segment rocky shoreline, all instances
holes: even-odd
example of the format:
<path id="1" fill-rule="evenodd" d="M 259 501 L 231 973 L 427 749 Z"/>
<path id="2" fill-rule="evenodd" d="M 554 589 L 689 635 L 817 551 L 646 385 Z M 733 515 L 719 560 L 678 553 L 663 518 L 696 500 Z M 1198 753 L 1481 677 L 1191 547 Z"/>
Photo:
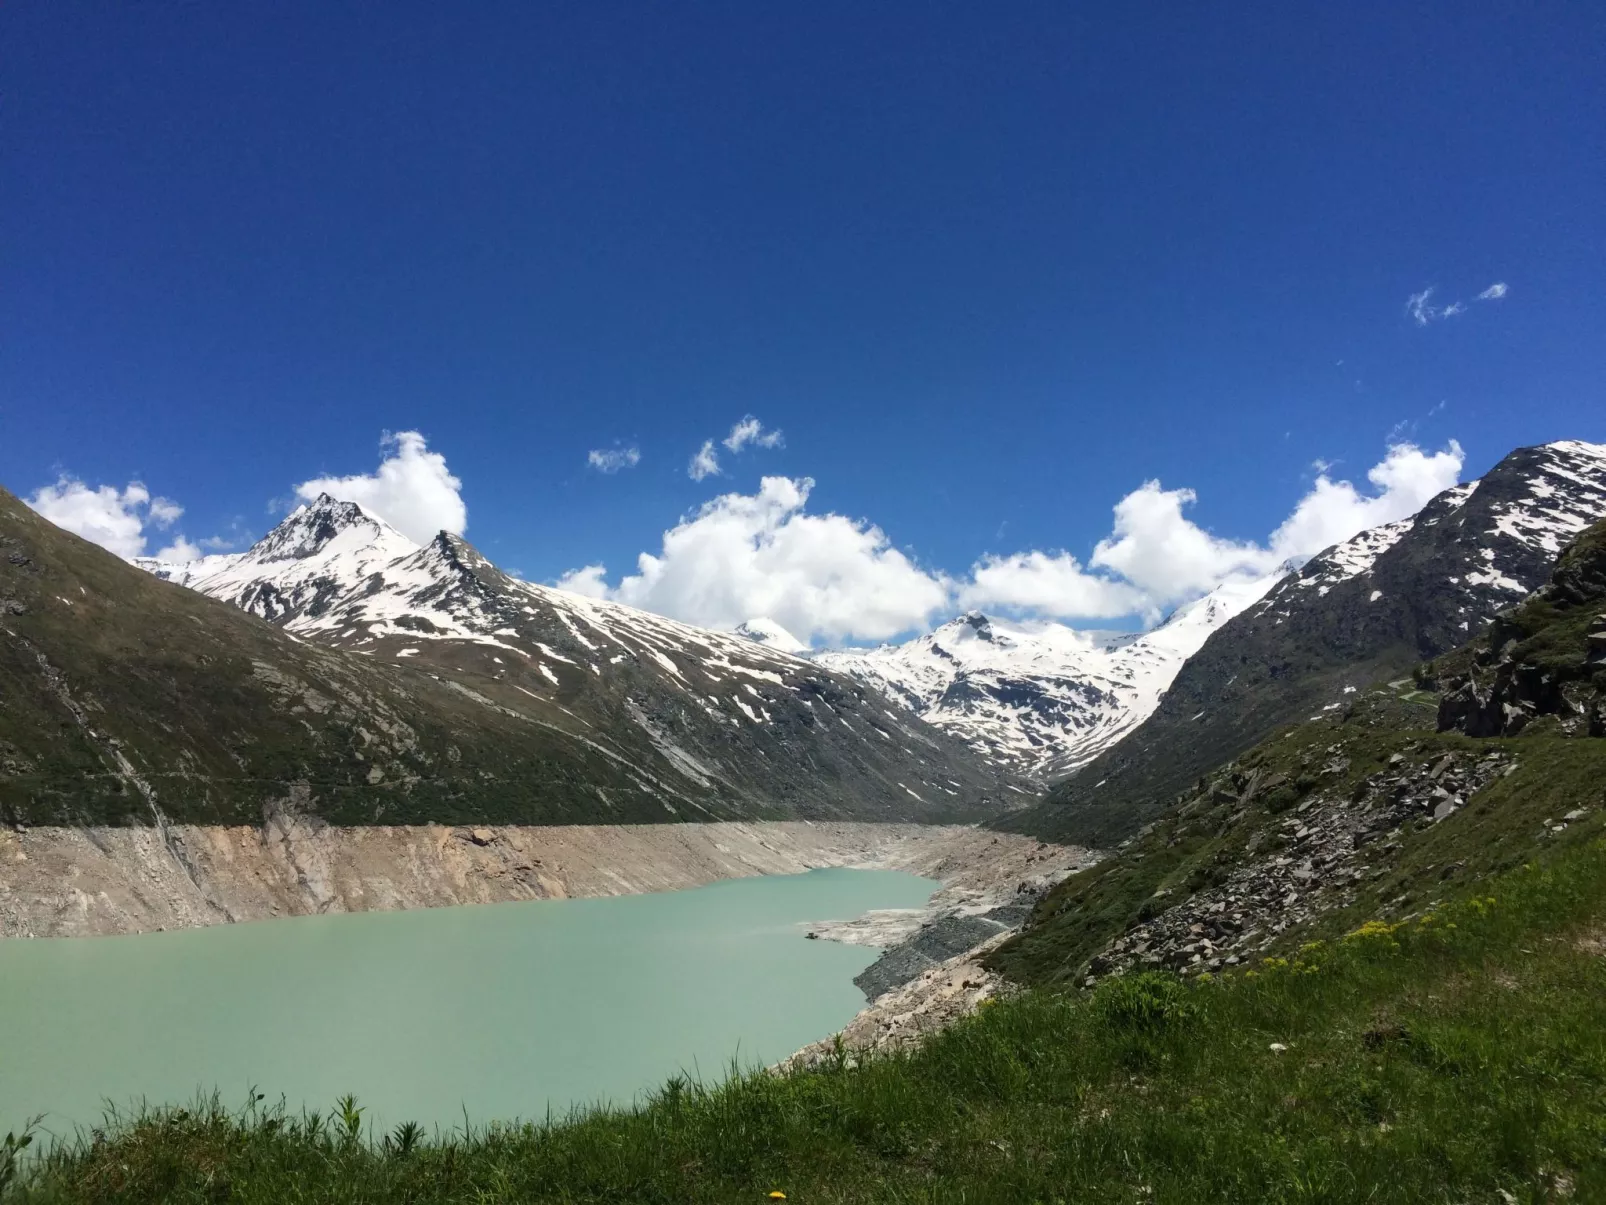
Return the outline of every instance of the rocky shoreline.
<path id="1" fill-rule="evenodd" d="M 275 816 L 262 826 L 186 826 L 47 828 L 0 831 L 0 937 L 92 936 L 156 931 L 294 916 L 679 890 L 733 877 L 794 873 L 834 866 L 906 870 L 945 882 L 945 892 L 993 893 L 1042 861 L 1034 840 L 959 826 L 791 821 L 599 826 L 332 826 L 301 816 Z"/>

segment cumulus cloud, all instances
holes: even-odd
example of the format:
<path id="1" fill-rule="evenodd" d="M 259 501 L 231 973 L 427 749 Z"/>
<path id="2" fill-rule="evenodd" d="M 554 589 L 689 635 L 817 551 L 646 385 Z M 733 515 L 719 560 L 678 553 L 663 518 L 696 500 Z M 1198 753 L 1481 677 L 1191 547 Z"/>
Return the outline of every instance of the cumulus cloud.
<path id="1" fill-rule="evenodd" d="M 1477 295 L 1477 300 L 1501 300 L 1508 294 L 1508 285 L 1503 282 L 1496 282 Z"/>
<path id="2" fill-rule="evenodd" d="M 122 489 L 104 485 L 92 489 L 80 480 L 64 474 L 53 484 L 39 488 L 27 501 L 28 505 L 47 520 L 124 558 L 144 555 L 148 528 L 169 529 L 183 514 L 183 508 L 169 499 L 152 495 L 144 484 L 134 480 Z M 179 534 L 172 548 L 194 548 Z M 165 557 L 172 547 L 159 554 Z"/>
<path id="3" fill-rule="evenodd" d="M 722 442 L 727 449 L 734 453 L 739 452 L 749 444 L 763 448 L 775 448 L 783 443 L 783 433 L 778 430 L 765 430 L 759 420 L 751 415 L 747 415 L 734 425 L 729 434 Z"/>
<path id="4" fill-rule="evenodd" d="M 721 470 L 714 443 L 711 439 L 705 441 L 693 456 L 688 466 L 688 475 L 695 481 L 700 481 L 712 475 L 719 475 Z"/>
<path id="5" fill-rule="evenodd" d="M 1144 592 L 1154 604 L 1165 605 L 1207 591 L 1229 577 L 1264 573 L 1272 567 L 1268 552 L 1254 544 L 1217 538 L 1186 517 L 1182 510 L 1198 499 L 1192 489 L 1165 490 L 1158 481 L 1149 481 L 1116 504 L 1112 534 L 1097 544 L 1090 563 L 1120 575 Z"/>
<path id="6" fill-rule="evenodd" d="M 1114 618 L 1152 610 L 1152 602 L 1139 590 L 1130 584 L 1086 571 L 1076 558 L 1065 552 L 1028 551 L 1003 556 L 987 555 L 972 566 L 969 580 L 960 585 L 956 597 L 959 606 L 967 609 L 1001 607 L 1061 618 Z"/>
<path id="7" fill-rule="evenodd" d="M 591 563 L 564 576 L 558 585 L 577 593 L 620 601 L 710 627 L 731 628 L 754 616 L 768 616 L 804 639 L 840 642 L 889 639 L 954 608 L 995 608 L 1065 621 L 1139 616 L 1151 623 L 1171 607 L 1228 581 L 1260 576 L 1311 556 L 1370 527 L 1407 517 L 1458 480 L 1465 456 L 1455 441 L 1434 453 L 1407 442 L 1395 442 L 1368 472 L 1365 487 L 1331 476 L 1332 464 L 1318 461 L 1316 481 L 1264 542 L 1224 539 L 1197 525 L 1185 511 L 1197 501 L 1194 491 L 1149 481 L 1116 502 L 1110 534 L 1099 541 L 1085 565 L 1069 552 L 1033 550 L 981 557 L 960 580 L 916 564 L 872 524 L 840 515 L 806 513 L 812 480 L 767 476 L 756 494 L 728 493 L 705 504 L 664 534 L 660 552 L 640 554 L 636 572 L 610 586 L 604 565 Z"/>
<path id="8" fill-rule="evenodd" d="M 442 530 L 461 535 L 466 528 L 466 507 L 460 494 L 462 482 L 448 470 L 444 455 L 429 450 L 426 438 L 415 430 L 383 434 L 380 447 L 386 454 L 374 474 L 312 479 L 295 486 L 295 495 L 306 502 L 324 493 L 343 501 L 353 502 L 378 516 L 417 543 L 426 543 Z"/>
<path id="9" fill-rule="evenodd" d="M 639 449 L 633 445 L 626 448 L 592 449 L 588 455 L 588 465 L 605 474 L 613 474 L 627 468 L 631 468 L 639 463 L 641 456 Z"/>
<path id="10" fill-rule="evenodd" d="M 155 555 L 158 560 L 173 562 L 183 562 L 197 559 L 203 555 L 201 547 L 178 533 L 172 542 L 159 550 Z"/>
<path id="11" fill-rule="evenodd" d="M 1270 538 L 1270 550 L 1275 559 L 1305 558 L 1371 527 L 1409 517 L 1439 493 L 1457 483 L 1464 463 L 1464 452 L 1458 442 L 1452 439 L 1444 450 L 1430 454 L 1412 443 L 1397 443 L 1389 447 L 1384 459 L 1368 471 L 1367 478 L 1377 492 L 1365 495 L 1347 480 L 1334 481 L 1323 473 Z"/>
<path id="12" fill-rule="evenodd" d="M 558 584 L 565 589 L 612 599 L 707 626 L 731 628 L 756 615 L 768 616 L 803 639 L 882 640 L 924 624 L 948 605 L 952 587 L 945 579 L 918 566 L 872 524 L 835 514 L 809 514 L 804 510 L 814 481 L 766 476 L 755 494 L 730 493 L 711 500 L 664 533 L 659 554 L 641 553 L 635 573 L 608 587 L 603 566 L 591 565 L 566 575 Z"/>
<path id="13" fill-rule="evenodd" d="M 1395 443 L 1367 475 L 1371 493 L 1329 475 L 1332 465 L 1319 461 L 1316 481 L 1265 543 L 1223 539 L 1198 526 L 1183 512 L 1197 500 L 1194 491 L 1184 488 L 1167 490 L 1157 481 L 1148 482 L 1116 503 L 1112 533 L 1098 543 L 1086 569 L 1067 553 L 1026 552 L 982 558 L 955 595 L 960 606 L 1006 608 L 1064 620 L 1140 615 L 1152 620 L 1171 606 L 1204 593 L 1225 581 L 1265 575 L 1288 561 L 1301 561 L 1368 528 L 1411 516 L 1436 494 L 1457 483 L 1465 456 L 1454 440 L 1443 451 L 1429 453 L 1410 443 Z"/>

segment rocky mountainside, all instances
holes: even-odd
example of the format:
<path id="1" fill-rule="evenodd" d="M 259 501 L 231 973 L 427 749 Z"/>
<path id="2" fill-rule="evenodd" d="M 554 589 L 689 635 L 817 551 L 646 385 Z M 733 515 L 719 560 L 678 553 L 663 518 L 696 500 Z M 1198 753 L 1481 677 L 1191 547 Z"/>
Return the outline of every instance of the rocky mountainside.
<path id="1" fill-rule="evenodd" d="M 1281 725 L 1342 708 L 1349 696 L 1376 680 L 1410 673 L 1414 664 L 1454 649 L 1545 581 L 1564 544 L 1606 513 L 1606 445 L 1564 442 L 1516 450 L 1477 482 L 1456 486 L 1439 495 L 1411 519 L 1373 529 L 1322 553 L 1212 634 L 1182 668 L 1152 716 L 1120 743 L 1052 790 L 1044 804 L 999 822 L 1040 836 L 1098 844 L 1123 838 L 1167 806 L 1211 768 L 1257 743 Z"/>
<path id="2" fill-rule="evenodd" d="M 1095 869 L 1049 889 L 1022 936 L 1000 951 L 997 962 L 1027 978 L 1069 979 L 1089 984 L 1106 975 L 1158 967 L 1189 973 L 1221 973 L 1370 919 L 1374 926 L 1432 908 L 1437 894 L 1543 854 L 1547 845 L 1598 835 L 1606 746 L 1600 719 L 1606 679 L 1606 530 L 1606 519 L 1586 530 L 1563 554 L 1548 582 L 1521 605 L 1500 613 L 1479 637 L 1400 680 L 1358 694 L 1341 708 L 1297 725 L 1205 774 L 1179 803 L 1145 826 Z"/>
<path id="3" fill-rule="evenodd" d="M 0 814 L 10 823 L 255 822 L 274 809 L 304 810 L 344 824 L 499 821 L 522 823 L 782 817 L 922 820 L 982 814 L 1006 797 L 1006 787 L 953 740 L 847 678 L 732 635 L 714 633 L 508 578 L 461 540 L 444 534 L 422 549 L 355 507 L 325 498 L 299 511 L 245 554 L 145 572 L 52 525 L 0 490 Z"/>
<path id="4" fill-rule="evenodd" d="M 1516 608 L 1497 615 L 1482 639 L 1423 667 L 1416 677 L 1420 685 L 1439 691 L 1438 726 L 1441 731 L 1458 731 L 1474 737 L 1513 736 L 1547 726 L 1564 735 L 1606 736 L 1606 522 L 1594 524 L 1563 553 L 1549 583 Z"/>
<path id="5" fill-rule="evenodd" d="M 998 766 L 1046 781 L 1068 774 L 1113 745 L 1152 713 L 1182 665 L 1222 623 L 1260 599 L 1288 570 L 1284 569 L 1263 578 L 1227 584 L 1176 611 L 1166 623 L 1147 633 L 1099 636 L 1052 623 L 1012 623 L 973 611 L 905 644 L 863 651 L 847 650 L 816 654 L 815 662 L 872 684 L 922 718 L 966 741 L 980 756 Z"/>

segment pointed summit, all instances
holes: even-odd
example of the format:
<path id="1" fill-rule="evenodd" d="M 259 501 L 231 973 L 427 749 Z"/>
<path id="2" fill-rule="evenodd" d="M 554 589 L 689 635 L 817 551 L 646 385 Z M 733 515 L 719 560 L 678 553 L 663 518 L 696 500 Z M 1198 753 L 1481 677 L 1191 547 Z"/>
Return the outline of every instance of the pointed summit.
<path id="1" fill-rule="evenodd" d="M 299 507 L 245 553 L 245 559 L 260 563 L 284 560 L 300 560 L 320 554 L 333 542 L 344 537 L 343 543 L 349 547 L 382 543 L 389 547 L 405 537 L 355 503 L 338 500 L 323 492 L 312 501 Z"/>

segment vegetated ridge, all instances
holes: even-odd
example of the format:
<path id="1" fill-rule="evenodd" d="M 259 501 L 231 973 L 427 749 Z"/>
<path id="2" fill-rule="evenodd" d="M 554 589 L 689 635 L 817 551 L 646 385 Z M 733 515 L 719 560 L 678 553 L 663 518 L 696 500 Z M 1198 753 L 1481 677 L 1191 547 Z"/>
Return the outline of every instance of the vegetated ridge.
<path id="1" fill-rule="evenodd" d="M 1117 843 L 1172 803 L 1221 760 L 1243 752 L 1286 723 L 1343 707 L 1355 692 L 1380 679 L 1409 674 L 1414 664 L 1460 646 L 1493 617 L 1544 582 L 1563 544 L 1606 513 L 1606 446 L 1572 441 L 1514 450 L 1478 481 L 1446 490 L 1410 519 L 1372 529 L 1319 555 L 1210 635 L 1178 673 L 1152 716 L 1117 745 L 1050 790 L 1044 803 L 997 821 L 1000 826 L 1050 839 L 1097 845 Z"/>
<path id="2" fill-rule="evenodd" d="M 52 525 L 0 491 L 0 817 L 10 824 L 253 823 L 284 809 L 344 824 L 613 822 L 753 818 L 943 819 L 996 808 L 1004 793 L 997 776 L 973 765 L 962 746 L 853 682 L 745 640 L 512 580 L 458 538 L 443 535 L 421 549 L 351 505 L 323 499 L 290 517 L 248 553 L 209 564 L 242 609 L 160 579 Z"/>

